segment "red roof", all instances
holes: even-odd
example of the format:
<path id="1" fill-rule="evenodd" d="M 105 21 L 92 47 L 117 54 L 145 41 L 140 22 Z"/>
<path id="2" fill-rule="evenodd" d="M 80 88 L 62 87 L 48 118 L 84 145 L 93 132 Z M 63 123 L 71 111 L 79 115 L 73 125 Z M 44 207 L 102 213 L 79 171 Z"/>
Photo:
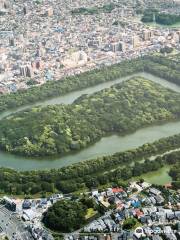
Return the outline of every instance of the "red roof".
<path id="1" fill-rule="evenodd" d="M 166 189 L 167 188 L 172 188 L 172 184 L 170 183 L 168 183 L 164 185 Z"/>
<path id="2" fill-rule="evenodd" d="M 113 193 L 118 193 L 123 192 L 125 191 L 121 188 L 117 188 L 119 187 L 115 188 L 112 189 Z"/>
<path id="3" fill-rule="evenodd" d="M 135 209 L 135 214 L 136 212 L 137 217 L 143 216 L 144 215 L 143 212 L 142 213 L 139 209 Z"/>
<path id="4" fill-rule="evenodd" d="M 121 209 L 125 206 L 121 203 L 117 203 L 116 206 L 117 209 Z"/>

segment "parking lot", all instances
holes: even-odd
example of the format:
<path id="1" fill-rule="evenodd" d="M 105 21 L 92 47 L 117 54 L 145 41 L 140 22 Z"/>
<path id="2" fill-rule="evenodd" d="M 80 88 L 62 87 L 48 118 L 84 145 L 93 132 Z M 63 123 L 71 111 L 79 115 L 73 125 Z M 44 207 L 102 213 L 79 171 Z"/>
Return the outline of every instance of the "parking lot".
<path id="1" fill-rule="evenodd" d="M 17 217 L 16 213 L 9 211 L 4 205 L 0 205 L 0 229 L 7 235 L 9 239 L 24 240 L 29 240 L 33 239 L 31 235 L 22 221 L 22 220 Z"/>

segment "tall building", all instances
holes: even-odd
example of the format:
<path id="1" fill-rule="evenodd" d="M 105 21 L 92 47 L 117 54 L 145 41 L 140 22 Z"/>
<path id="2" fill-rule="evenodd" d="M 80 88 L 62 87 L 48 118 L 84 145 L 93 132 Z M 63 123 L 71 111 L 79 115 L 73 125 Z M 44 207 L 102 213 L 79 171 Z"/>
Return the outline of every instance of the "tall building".
<path id="1" fill-rule="evenodd" d="M 177 32 L 177 33 L 179 37 L 179 43 L 180 41 L 180 31 Z"/>
<path id="2" fill-rule="evenodd" d="M 2 0 L 0 2 L 0 10 L 4 8 L 4 1 Z"/>
<path id="3" fill-rule="evenodd" d="M 153 35 L 152 31 L 146 30 L 144 31 L 143 32 L 143 40 L 145 41 L 149 41 Z"/>
<path id="4" fill-rule="evenodd" d="M 34 73 L 33 74 L 32 67 L 31 66 L 27 66 L 26 69 L 26 73 L 27 77 L 33 77 Z"/>
<path id="5" fill-rule="evenodd" d="M 9 0 L 0 0 L 0 9 L 8 9 L 10 7 L 10 3 Z"/>
<path id="6" fill-rule="evenodd" d="M 125 44 L 122 42 L 113 42 L 115 43 L 111 43 L 110 48 L 112 52 L 123 51 L 125 50 Z"/>
<path id="7" fill-rule="evenodd" d="M 47 9 L 46 13 L 48 17 L 51 17 L 53 14 L 53 8 L 51 7 Z"/>
<path id="8" fill-rule="evenodd" d="M 126 49 L 126 44 L 123 42 L 119 42 L 119 45 L 120 51 L 124 52 Z"/>
<path id="9" fill-rule="evenodd" d="M 36 69 L 40 70 L 41 69 L 43 68 L 43 62 L 42 62 L 40 57 L 37 57 L 35 61 L 35 65 Z"/>
<path id="10" fill-rule="evenodd" d="M 26 77 L 33 77 L 34 74 L 31 66 L 29 65 L 23 65 L 25 66 L 21 66 L 20 69 L 20 75 Z"/>
<path id="11" fill-rule="evenodd" d="M 177 32 L 173 33 L 172 37 L 174 41 L 174 42 L 179 43 L 180 41 L 180 36 L 178 32 L 176 33 Z"/>
<path id="12" fill-rule="evenodd" d="M 24 15 L 28 14 L 27 13 L 27 7 L 28 6 L 24 5 L 23 10 Z"/>
<path id="13" fill-rule="evenodd" d="M 133 48 L 139 47 L 140 40 L 139 42 L 139 36 L 135 35 L 132 37 L 132 42 Z"/>
<path id="14" fill-rule="evenodd" d="M 14 46 L 15 44 L 14 37 L 10 37 L 9 40 L 9 44 L 10 46 Z"/>

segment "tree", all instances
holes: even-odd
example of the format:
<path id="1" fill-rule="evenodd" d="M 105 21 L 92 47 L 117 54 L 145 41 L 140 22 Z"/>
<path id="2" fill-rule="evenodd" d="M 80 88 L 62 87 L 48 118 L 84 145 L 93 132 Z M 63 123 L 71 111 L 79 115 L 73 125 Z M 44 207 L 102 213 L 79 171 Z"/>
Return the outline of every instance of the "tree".
<path id="1" fill-rule="evenodd" d="M 129 229 L 127 230 L 133 229 L 133 227 L 137 224 L 137 220 L 134 218 L 130 218 L 126 219 L 123 223 L 123 229 Z"/>
<path id="2" fill-rule="evenodd" d="M 63 200 L 56 203 L 53 206 L 49 208 L 47 213 L 44 216 L 43 221 L 47 227 L 53 230 L 61 232 L 71 232 L 78 229 L 84 225 L 86 221 L 85 218 L 87 207 L 80 202 L 78 201 Z"/>

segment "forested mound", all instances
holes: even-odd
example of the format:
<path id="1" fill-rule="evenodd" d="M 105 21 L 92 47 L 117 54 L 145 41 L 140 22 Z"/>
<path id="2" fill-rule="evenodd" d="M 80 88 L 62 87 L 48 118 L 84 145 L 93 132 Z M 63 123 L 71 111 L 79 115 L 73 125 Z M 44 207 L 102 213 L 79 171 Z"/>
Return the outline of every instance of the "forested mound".
<path id="1" fill-rule="evenodd" d="M 93 198 L 83 197 L 82 198 L 74 200 L 64 200 L 56 202 L 53 206 L 50 207 L 47 212 L 45 212 L 43 219 L 44 224 L 49 228 L 56 231 L 63 232 L 71 232 L 76 230 L 82 227 L 89 222 L 89 219 L 93 218 L 93 219 L 98 217 L 101 215 L 97 212 L 100 210 L 104 212 L 102 207 L 97 204 Z M 88 217 L 88 212 L 90 212 L 92 216 Z"/>
<path id="2" fill-rule="evenodd" d="M 43 107 L 38 106 L 12 115 L 0 121 L 0 144 L 1 148 L 7 151 L 32 156 L 40 156 L 62 154 L 85 147 L 97 141 L 104 136 L 113 133 L 124 134 L 135 131 L 139 128 L 156 123 L 172 120 L 180 117 L 180 94 L 176 93 L 157 84 L 143 78 L 137 77 L 113 86 L 112 87 L 93 94 L 89 96 L 85 95 L 76 100 L 72 105 L 59 105 Z"/>

